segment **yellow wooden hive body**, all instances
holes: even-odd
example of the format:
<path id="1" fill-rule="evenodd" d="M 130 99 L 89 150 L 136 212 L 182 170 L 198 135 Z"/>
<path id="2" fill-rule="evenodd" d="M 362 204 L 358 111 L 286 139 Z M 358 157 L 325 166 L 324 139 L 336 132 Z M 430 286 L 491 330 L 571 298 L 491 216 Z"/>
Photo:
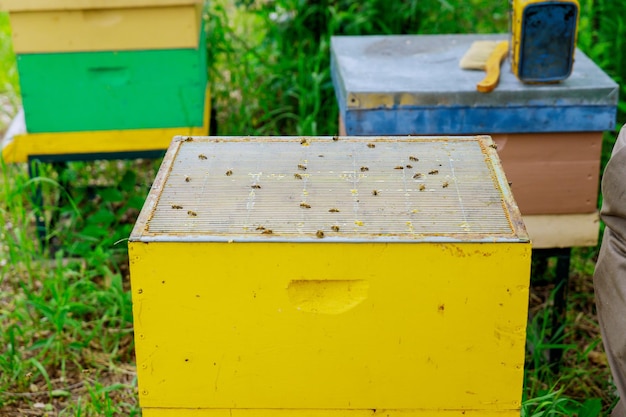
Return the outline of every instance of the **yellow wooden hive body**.
<path id="1" fill-rule="evenodd" d="M 140 404 L 146 417 L 193 416 L 281 417 L 398 416 L 520 416 L 531 246 L 489 137 L 423 138 L 177 138 L 171 145 L 129 241 Z"/>

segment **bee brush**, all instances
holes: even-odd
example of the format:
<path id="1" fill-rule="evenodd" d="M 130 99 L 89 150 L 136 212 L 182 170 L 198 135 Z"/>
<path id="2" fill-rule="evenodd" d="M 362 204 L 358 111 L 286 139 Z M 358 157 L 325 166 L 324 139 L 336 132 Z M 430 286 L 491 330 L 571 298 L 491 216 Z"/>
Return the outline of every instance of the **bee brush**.
<path id="1" fill-rule="evenodd" d="M 477 91 L 485 93 L 490 92 L 496 87 L 499 81 L 500 73 L 500 67 L 502 62 L 508 53 L 509 45 L 508 41 L 474 41 L 469 49 L 462 58 L 459 65 L 462 69 L 483 70 L 486 72 L 485 78 L 476 85 Z"/>

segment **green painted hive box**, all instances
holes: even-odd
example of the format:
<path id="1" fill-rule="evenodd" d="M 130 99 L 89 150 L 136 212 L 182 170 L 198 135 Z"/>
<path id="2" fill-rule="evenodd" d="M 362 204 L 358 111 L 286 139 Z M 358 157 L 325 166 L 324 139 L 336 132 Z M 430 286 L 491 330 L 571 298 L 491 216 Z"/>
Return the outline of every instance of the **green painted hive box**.
<path id="1" fill-rule="evenodd" d="M 199 48 L 131 51 L 109 51 L 18 55 L 17 61 L 27 128 L 29 133 L 158 128 L 189 126 L 202 126 L 207 75 L 205 42 L 201 41 Z"/>

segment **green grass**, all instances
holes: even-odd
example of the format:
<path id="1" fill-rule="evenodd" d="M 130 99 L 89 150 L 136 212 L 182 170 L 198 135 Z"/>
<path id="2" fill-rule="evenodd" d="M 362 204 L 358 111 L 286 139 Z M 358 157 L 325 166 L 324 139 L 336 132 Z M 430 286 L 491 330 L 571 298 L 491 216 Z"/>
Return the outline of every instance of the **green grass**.
<path id="1" fill-rule="evenodd" d="M 158 166 L 158 161 L 97 162 L 93 163 L 72 163 L 65 167 L 43 165 L 35 167 L 39 175 L 30 180 L 26 165 L 0 165 L 0 415 L 116 416 L 138 415 L 126 241 Z M 209 4 L 209 64 L 219 135 L 336 135 L 338 111 L 329 71 L 329 38 L 334 34 L 353 35 L 367 34 L 505 32 L 508 26 L 508 2 L 499 0 L 409 0 L 404 2 L 329 0 L 277 0 L 273 2 L 216 0 Z M 566 321 L 558 333 L 552 335 L 553 283 L 532 288 L 522 416 L 605 416 L 614 404 L 615 398 L 596 320 L 591 281 L 597 248 L 574 249 Z M 620 3 L 612 0 L 581 0 L 579 46 L 621 85 L 624 99 L 626 23 Z M 8 15 L 0 13 L 0 116 L 0 132 L 5 128 L 19 101 L 19 89 L 14 57 L 10 49 Z M 548 349 L 563 349 L 564 360 L 558 372 L 545 361 Z M 37 235 L 36 218 L 46 224 L 46 247 L 41 245 Z M 603 160 L 605 164 L 615 137 L 615 132 L 606 133 Z M 622 98 L 618 120 L 625 122 L 626 106 Z M 42 188 L 43 201 L 36 201 L 37 187 Z M 555 265 L 549 264 L 548 273 L 553 273 Z"/>

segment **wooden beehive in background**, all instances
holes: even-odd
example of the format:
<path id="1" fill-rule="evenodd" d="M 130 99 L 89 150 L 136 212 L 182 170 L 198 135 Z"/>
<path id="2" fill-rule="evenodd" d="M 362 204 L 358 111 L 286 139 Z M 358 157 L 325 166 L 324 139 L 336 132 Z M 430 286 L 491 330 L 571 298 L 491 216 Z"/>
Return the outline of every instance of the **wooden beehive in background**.
<path id="1" fill-rule="evenodd" d="M 5 0 L 0 3 L 0 9 L 9 10 L 28 133 L 202 126 L 207 75 L 206 66 L 206 44 L 202 23 L 201 2 L 197 0 L 123 0 L 112 2 L 97 0 L 72 1 L 64 0 L 51 1 L 45 0 Z"/>
<path id="2" fill-rule="evenodd" d="M 206 134 L 208 129 L 207 111 L 210 99 L 207 88 L 206 36 L 204 30 L 202 0 L 0 0 L 0 10 L 9 11 L 14 47 L 16 53 L 26 131 L 31 137 L 18 139 L 10 147 L 22 146 L 23 150 L 5 149 L 4 156 L 9 161 L 23 159 L 22 154 L 46 155 L 52 152 L 71 153 L 107 152 L 107 138 L 112 137 L 117 151 L 136 150 L 123 144 L 128 137 L 116 143 L 120 131 L 136 130 L 135 139 L 142 142 L 140 149 L 166 149 L 172 136 L 172 128 L 178 134 Z M 74 137 L 66 134 L 80 131 L 83 146 L 73 145 Z M 49 143 L 57 143 L 53 150 Z"/>
<path id="3" fill-rule="evenodd" d="M 146 417 L 181 416 L 373 416 L 518 416 L 521 402 L 531 245 L 489 137 L 394 138 L 390 137 L 354 138 L 234 138 L 178 137 L 172 142 L 129 241 L 140 404 Z"/>
<path id="4" fill-rule="evenodd" d="M 487 95 L 476 91 L 476 85 L 484 76 L 484 72 L 463 70 L 458 63 L 475 40 L 502 40 L 506 35 L 456 35 L 354 36 L 333 37 L 331 45 L 331 72 L 340 109 L 341 135 L 490 135 L 496 143 L 504 169 L 534 244 L 543 247 L 593 246 L 597 243 L 598 231 L 597 201 L 603 131 L 614 130 L 617 105 L 618 85 L 581 51 L 576 50 L 576 61 L 571 76 L 561 83 L 545 85 L 524 84 L 512 73 L 509 59 L 503 63 L 500 80 L 496 89 Z"/>

